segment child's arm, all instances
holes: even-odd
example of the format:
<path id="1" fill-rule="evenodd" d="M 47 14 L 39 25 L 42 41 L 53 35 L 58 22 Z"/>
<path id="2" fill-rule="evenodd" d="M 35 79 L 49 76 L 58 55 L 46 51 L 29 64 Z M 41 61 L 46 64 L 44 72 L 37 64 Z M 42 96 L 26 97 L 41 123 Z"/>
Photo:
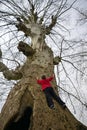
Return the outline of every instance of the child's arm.
<path id="1" fill-rule="evenodd" d="M 55 76 L 54 73 L 52 76 L 48 78 L 49 81 L 53 80 Z"/>
<path id="2" fill-rule="evenodd" d="M 40 84 L 41 84 L 41 80 L 37 77 L 36 76 L 37 83 Z"/>
<path id="3" fill-rule="evenodd" d="M 36 77 L 37 80 L 40 78 Z"/>

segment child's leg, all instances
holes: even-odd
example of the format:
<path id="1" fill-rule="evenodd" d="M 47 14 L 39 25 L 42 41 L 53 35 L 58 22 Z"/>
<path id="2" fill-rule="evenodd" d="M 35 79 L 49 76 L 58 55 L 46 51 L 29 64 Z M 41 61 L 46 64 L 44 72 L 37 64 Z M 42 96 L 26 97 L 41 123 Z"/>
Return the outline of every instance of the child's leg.
<path id="1" fill-rule="evenodd" d="M 55 92 L 52 87 L 50 91 L 50 92 L 52 96 L 59 104 L 63 106 L 65 104 L 61 99 Z"/>
<path id="2" fill-rule="evenodd" d="M 46 97 L 47 103 L 50 108 L 54 107 L 54 104 L 51 96 L 49 92 L 49 88 L 45 89 L 44 92 Z"/>

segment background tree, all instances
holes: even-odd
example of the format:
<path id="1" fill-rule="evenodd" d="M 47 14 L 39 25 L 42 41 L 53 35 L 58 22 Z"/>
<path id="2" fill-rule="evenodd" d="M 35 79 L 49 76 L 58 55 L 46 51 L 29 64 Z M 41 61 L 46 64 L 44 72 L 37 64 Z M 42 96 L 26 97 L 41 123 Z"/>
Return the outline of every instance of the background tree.
<path id="1" fill-rule="evenodd" d="M 48 76 L 52 74 L 54 66 L 55 64 L 58 69 L 58 77 L 59 75 L 59 71 L 61 75 L 61 71 L 66 73 L 65 74 L 67 79 L 67 83 L 70 81 L 76 93 L 76 96 L 70 93 L 63 89 L 65 93 L 66 91 L 72 104 L 72 101 L 70 95 L 74 97 L 80 101 L 86 107 L 86 103 L 82 102 L 80 98 L 77 90 L 74 83 L 72 81 L 70 76 L 69 78 L 64 62 L 66 62 L 70 64 L 73 68 L 82 74 L 84 74 L 82 70 L 76 66 L 75 59 L 77 56 L 80 57 L 80 55 L 84 54 L 84 52 L 78 52 L 77 54 L 77 50 L 78 44 L 80 47 L 82 42 L 74 41 L 76 40 L 72 41 L 67 40 L 65 34 L 64 36 L 64 32 L 70 33 L 68 29 L 62 25 L 62 21 L 66 20 L 65 19 L 65 14 L 67 14 L 67 11 L 72 8 L 76 1 L 76 0 L 69 4 L 70 3 L 66 0 L 57 0 L 39 1 L 35 0 L 33 1 L 29 0 L 23 1 L 18 1 L 2 0 L 4 1 L 0 1 L 1 9 L 0 13 L 1 27 L 3 30 L 1 36 L 1 41 L 5 41 L 1 43 L 1 47 L 5 49 L 3 52 L 3 62 L 0 62 L 0 71 L 3 72 L 4 77 L 9 80 L 17 80 L 21 79 L 18 83 L 12 90 L 9 95 L 7 101 L 2 110 L 1 117 L 2 121 L 1 120 L 2 126 L 1 124 L 1 129 L 5 127 L 6 130 L 12 128 L 11 124 L 19 120 L 20 116 L 22 116 L 25 109 L 25 108 L 29 106 L 29 110 L 33 109 L 33 116 L 32 125 L 30 129 L 42 129 L 40 128 L 46 129 L 50 129 L 54 128 L 54 124 L 55 125 L 55 129 L 59 127 L 54 123 L 58 121 L 58 117 L 59 113 L 55 114 L 56 113 L 49 113 L 51 112 L 45 105 L 45 101 L 44 96 L 42 101 L 42 94 L 42 93 L 36 84 L 35 76 L 36 78 L 37 74 L 39 77 L 44 73 L 48 75 Z M 60 125 L 61 130 L 62 129 L 66 129 L 64 128 L 70 129 L 70 127 L 77 129 L 78 128 L 87 129 L 84 127 L 80 124 L 78 126 L 78 122 L 72 118 L 74 123 L 74 126 L 72 126 L 72 123 L 68 126 L 69 121 L 66 121 L 65 117 L 70 118 L 69 112 L 68 111 L 65 115 L 59 107 L 58 110 L 60 109 L 61 113 L 59 118 L 64 114 L 64 117 L 62 117 L 66 123 L 65 122 L 65 126 Z M 18 50 L 22 52 L 27 57 L 26 60 L 25 65 L 21 66 L 24 62 L 20 61 L 18 55 Z M 48 124 L 45 124 L 44 128 L 43 126 L 45 122 L 46 114 L 47 113 L 51 116 L 50 121 L 48 118 Z M 53 59 L 53 54 L 51 49 L 48 47 L 48 43 L 50 47 L 54 46 L 58 49 L 54 50 L 55 59 L 54 57 Z M 42 114 L 45 116 L 44 121 L 42 121 L 43 119 L 43 115 L 41 121 L 40 120 L 40 114 Z M 50 124 L 51 120 L 54 116 L 55 115 L 55 120 L 54 120 L 52 125 Z M 9 114 L 9 107 L 11 104 L 11 114 Z M 7 49 L 9 51 L 9 55 L 5 57 L 5 53 L 8 54 Z M 38 102 L 40 104 L 43 102 L 42 106 L 37 106 Z M 64 85 L 65 84 L 63 83 L 60 78 L 60 83 Z M 47 111 L 43 112 L 42 108 L 47 109 L 45 110 Z M 70 86 L 71 85 L 67 84 L 67 88 L 70 87 Z M 38 101 L 38 97 L 41 97 L 41 99 Z M 55 87 L 56 89 L 56 85 L 57 84 L 53 83 Z M 62 65 L 62 68 L 59 68 L 60 65 Z M 5 111 L 8 114 L 4 115 Z M 60 124 L 63 123 L 61 119 Z M 34 97 L 35 101 L 32 101 Z M 14 104 L 12 106 L 12 104 L 14 100 Z M 8 117 L 5 121 L 5 117 Z M 5 122 L 3 124 L 2 122 L 3 120 Z M 50 45 L 48 42 L 49 39 Z M 66 54 L 69 52 L 69 55 Z M 9 37 L 7 37 L 8 35 L 9 33 Z M 15 96 L 16 94 L 16 98 L 15 100 Z M 9 68 L 14 68 L 12 69 Z M 30 91 L 28 92 L 25 91 Z M 30 99 L 29 101 L 27 100 Z"/>

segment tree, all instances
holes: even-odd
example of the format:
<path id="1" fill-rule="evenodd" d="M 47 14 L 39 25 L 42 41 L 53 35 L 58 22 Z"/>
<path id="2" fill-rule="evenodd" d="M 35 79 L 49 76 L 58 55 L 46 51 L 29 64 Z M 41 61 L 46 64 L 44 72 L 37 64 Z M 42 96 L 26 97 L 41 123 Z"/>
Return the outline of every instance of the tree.
<path id="1" fill-rule="evenodd" d="M 46 74 L 48 76 L 52 75 L 54 72 L 54 65 L 58 65 L 61 61 L 61 60 L 65 60 L 61 57 L 63 47 L 62 46 L 63 42 L 67 42 L 61 34 L 57 31 L 57 27 L 59 27 L 65 31 L 69 31 L 63 26 L 58 22 L 64 19 L 62 17 L 65 12 L 66 12 L 71 8 L 76 1 L 76 0 L 72 2 L 73 3 L 69 5 L 66 0 L 54 0 L 42 1 L 33 0 L 35 1 L 30 0 L 22 1 L 23 0 L 17 1 L 4 0 L 2 1 L 0 0 L 1 8 L 0 14 L 1 18 L 1 27 L 2 27 L 8 31 L 4 33 L 4 38 L 7 33 L 12 36 L 8 42 L 8 46 L 9 48 L 16 46 L 20 52 L 21 51 L 26 57 L 26 62 L 22 65 L 16 60 L 14 60 L 17 64 L 16 68 L 10 70 L 8 66 L 4 63 L 0 61 L 0 71 L 3 72 L 4 77 L 8 80 L 19 80 L 12 89 L 9 94 L 5 104 L 2 109 L 2 111 L 0 115 L 0 129 L 3 130 L 17 129 L 34 130 L 41 130 L 39 129 L 48 130 L 59 130 L 57 129 L 66 130 L 64 129 L 71 130 L 69 129 L 76 130 L 86 130 L 87 128 L 74 118 L 74 116 L 70 113 L 68 109 L 64 110 L 55 102 L 56 110 L 53 111 L 49 109 L 47 105 L 46 104 L 46 100 L 39 86 L 37 85 L 36 80 L 37 74 L 40 78 L 42 74 Z M 61 45 L 59 49 L 60 49 L 60 56 L 55 57 L 53 56 L 53 52 L 49 46 L 47 45 L 46 38 L 48 36 L 50 37 L 53 42 L 54 40 L 54 46 L 56 43 L 56 35 L 63 40 L 62 41 L 60 45 Z M 55 87 L 55 91 L 57 91 L 57 86 L 55 81 L 54 80 L 53 85 Z M 26 122 L 24 129 L 22 125 L 24 123 L 25 123 Z M 22 32 L 24 33 L 17 34 L 17 32 Z M 66 49 L 70 48 L 69 47 L 68 45 Z M 2 36 L 3 39 L 3 33 L 1 36 Z M 7 43 L 4 42 L 4 44 L 7 44 Z"/>

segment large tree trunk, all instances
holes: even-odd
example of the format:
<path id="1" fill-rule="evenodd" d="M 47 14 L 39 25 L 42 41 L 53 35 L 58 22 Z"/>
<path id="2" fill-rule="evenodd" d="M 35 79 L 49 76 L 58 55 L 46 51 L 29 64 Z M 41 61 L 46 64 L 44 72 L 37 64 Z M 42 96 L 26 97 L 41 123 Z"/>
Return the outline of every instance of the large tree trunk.
<path id="1" fill-rule="evenodd" d="M 32 55 L 27 57 L 27 61 L 26 62 L 22 68 L 22 72 L 23 76 L 19 82 L 14 86 L 9 94 L 9 95 L 3 108 L 0 115 L 0 130 L 87 130 L 87 128 L 78 121 L 75 118 L 70 112 L 67 108 L 65 110 L 61 108 L 61 107 L 58 103 L 54 101 L 55 105 L 55 110 L 51 110 L 47 105 L 45 97 L 42 91 L 40 86 L 38 85 L 36 81 L 36 76 L 41 77 L 41 75 L 45 74 L 48 76 L 52 75 L 54 71 L 53 58 L 53 54 L 50 48 L 46 46 L 42 52 L 37 52 Z M 57 92 L 56 84 L 55 79 L 52 83 L 53 86 L 56 92 Z"/>

